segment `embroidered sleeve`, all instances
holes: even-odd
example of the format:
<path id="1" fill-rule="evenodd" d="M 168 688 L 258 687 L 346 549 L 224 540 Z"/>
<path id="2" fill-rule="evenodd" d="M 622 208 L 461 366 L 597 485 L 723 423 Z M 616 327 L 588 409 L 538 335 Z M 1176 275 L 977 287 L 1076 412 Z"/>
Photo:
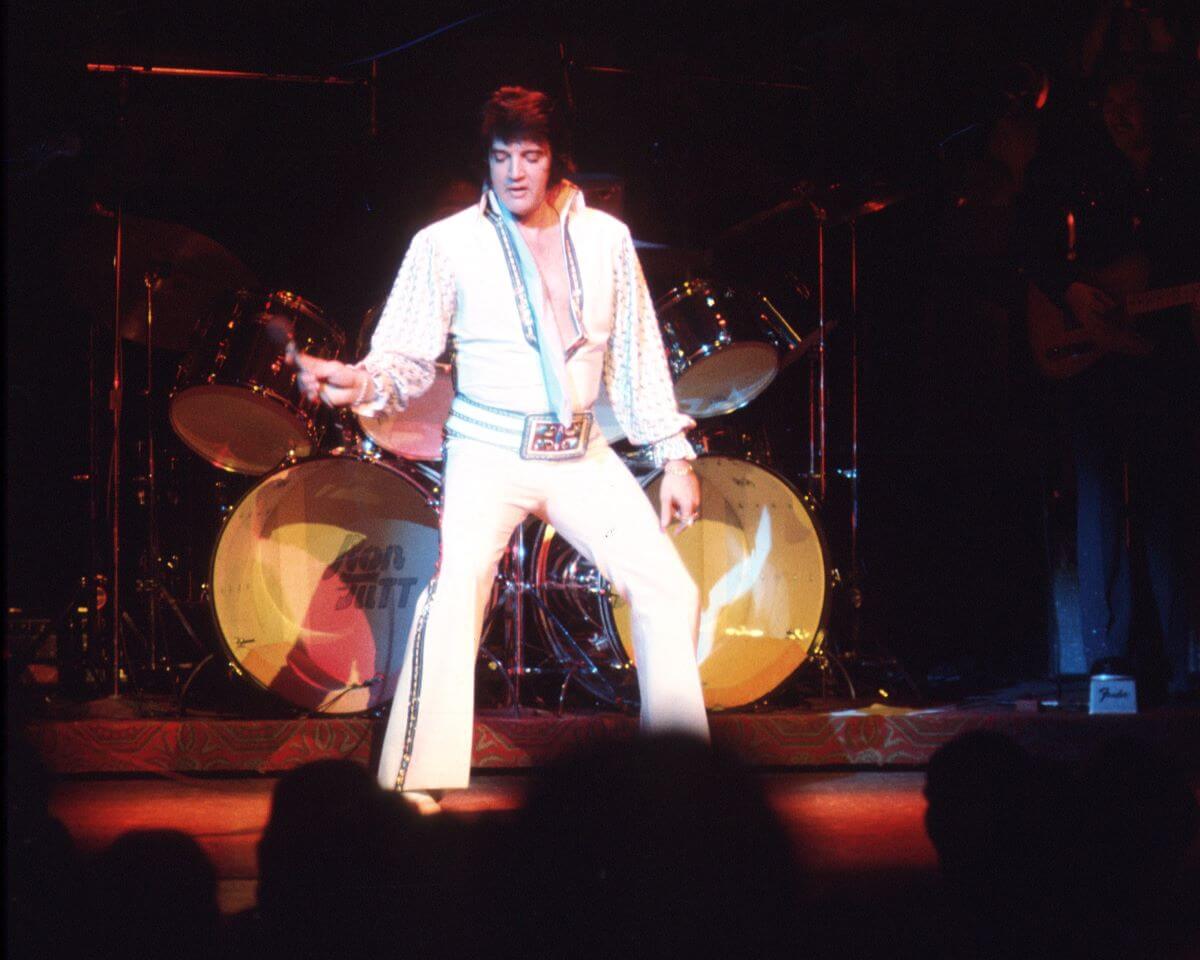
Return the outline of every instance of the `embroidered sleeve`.
<path id="1" fill-rule="evenodd" d="M 438 249 L 428 231 L 421 231 L 414 238 L 404 258 L 373 335 L 369 353 L 357 366 L 369 374 L 375 387 L 373 400 L 353 408 L 355 413 L 372 416 L 404 409 L 411 399 L 427 391 L 434 380 L 436 359 L 442 353 L 456 306 L 455 282 L 451 264 Z"/>
<path id="2" fill-rule="evenodd" d="M 679 411 L 658 324 L 649 291 L 628 230 L 622 236 L 614 268 L 616 314 L 608 352 L 605 358 L 604 379 L 615 417 L 632 443 L 650 446 L 655 465 L 671 459 L 693 459 L 696 454 L 683 432 L 695 426 L 694 421 Z"/>

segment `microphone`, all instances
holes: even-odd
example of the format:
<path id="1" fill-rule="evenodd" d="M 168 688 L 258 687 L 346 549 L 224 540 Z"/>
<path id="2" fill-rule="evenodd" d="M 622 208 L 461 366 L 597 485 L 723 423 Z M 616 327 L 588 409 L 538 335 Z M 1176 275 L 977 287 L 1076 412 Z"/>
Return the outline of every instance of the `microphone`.
<path id="1" fill-rule="evenodd" d="M 283 355 L 289 364 L 295 364 L 297 360 L 294 333 L 294 323 L 287 317 L 267 313 L 263 325 L 264 331 L 269 343 Z"/>
<path id="2" fill-rule="evenodd" d="M 281 353 L 288 364 L 296 367 L 301 374 L 309 373 L 296 346 L 294 322 L 289 317 L 273 314 L 264 314 L 263 329 L 268 342 Z M 322 386 L 318 390 L 318 396 L 321 402 L 327 406 L 332 407 Z"/>

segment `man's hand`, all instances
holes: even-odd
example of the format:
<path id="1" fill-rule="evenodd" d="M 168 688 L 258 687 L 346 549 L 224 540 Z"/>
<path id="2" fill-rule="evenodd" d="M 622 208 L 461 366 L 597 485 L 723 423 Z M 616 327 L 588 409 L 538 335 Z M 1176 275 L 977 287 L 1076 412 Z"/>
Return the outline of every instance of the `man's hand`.
<path id="1" fill-rule="evenodd" d="M 1112 352 L 1141 357 L 1147 356 L 1153 351 L 1153 344 L 1140 335 L 1134 328 L 1120 324 L 1116 304 L 1103 290 L 1075 281 L 1065 291 L 1065 300 L 1072 313 L 1091 337 L 1104 349 Z"/>
<path id="2" fill-rule="evenodd" d="M 369 375 L 365 371 L 334 360 L 324 360 L 300 352 L 295 355 L 295 363 L 299 371 L 297 382 L 302 395 L 310 401 L 320 400 L 333 407 L 342 407 L 365 402 L 371 399 L 372 392 Z"/>
<path id="3" fill-rule="evenodd" d="M 676 460 L 665 463 L 660 492 L 660 526 L 665 530 L 674 519 L 680 520 L 682 530 L 696 520 L 700 504 L 700 484 L 688 461 Z"/>
<path id="4" fill-rule="evenodd" d="M 1067 288 L 1064 295 L 1065 302 L 1076 319 L 1084 328 L 1091 332 L 1103 333 L 1110 332 L 1113 328 L 1110 316 L 1116 305 L 1114 301 L 1101 289 L 1079 282 L 1073 282 Z"/>

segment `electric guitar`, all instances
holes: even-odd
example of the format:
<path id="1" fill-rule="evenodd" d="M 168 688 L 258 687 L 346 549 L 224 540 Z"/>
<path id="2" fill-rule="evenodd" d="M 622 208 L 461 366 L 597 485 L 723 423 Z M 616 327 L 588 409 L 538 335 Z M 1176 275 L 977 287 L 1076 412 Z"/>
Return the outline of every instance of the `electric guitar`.
<path id="1" fill-rule="evenodd" d="M 1142 257 L 1134 256 L 1121 259 L 1084 277 L 1082 281 L 1103 290 L 1118 304 L 1100 324 L 1081 322 L 1070 310 L 1057 306 L 1034 284 L 1029 284 L 1027 300 L 1027 324 L 1034 361 L 1041 373 L 1052 380 L 1065 380 L 1080 374 L 1107 355 L 1116 354 L 1143 356 L 1150 352 L 1152 344 L 1136 330 L 1132 320 L 1143 315 L 1195 302 L 1200 296 L 1200 282 L 1146 290 L 1150 264 Z"/>

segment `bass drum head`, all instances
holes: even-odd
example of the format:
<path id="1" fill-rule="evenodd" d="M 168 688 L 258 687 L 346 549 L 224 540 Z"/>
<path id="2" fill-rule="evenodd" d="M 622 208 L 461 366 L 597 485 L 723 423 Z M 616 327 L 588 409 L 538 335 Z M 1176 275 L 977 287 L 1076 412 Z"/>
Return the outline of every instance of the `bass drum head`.
<path id="1" fill-rule="evenodd" d="M 265 689 L 304 710 L 325 713 L 353 713 L 373 709 L 393 697 L 418 599 L 433 576 L 439 552 L 438 515 L 430 501 L 437 485 L 431 473 L 347 457 L 324 457 L 284 467 L 256 484 L 233 509 L 220 535 L 213 559 L 212 598 L 217 624 L 232 665 Z"/>
<path id="2" fill-rule="evenodd" d="M 769 694 L 801 666 L 824 620 L 829 580 L 824 539 L 806 502 L 780 476 L 751 462 L 719 456 L 702 456 L 693 463 L 701 485 L 700 518 L 674 538 L 685 565 L 700 588 L 701 606 L 698 659 L 706 707 L 716 710 L 746 705 Z M 613 619 L 626 657 L 633 663 L 632 628 L 629 605 L 613 597 Z M 657 506 L 661 480 L 661 472 L 646 487 L 649 498 Z"/>

